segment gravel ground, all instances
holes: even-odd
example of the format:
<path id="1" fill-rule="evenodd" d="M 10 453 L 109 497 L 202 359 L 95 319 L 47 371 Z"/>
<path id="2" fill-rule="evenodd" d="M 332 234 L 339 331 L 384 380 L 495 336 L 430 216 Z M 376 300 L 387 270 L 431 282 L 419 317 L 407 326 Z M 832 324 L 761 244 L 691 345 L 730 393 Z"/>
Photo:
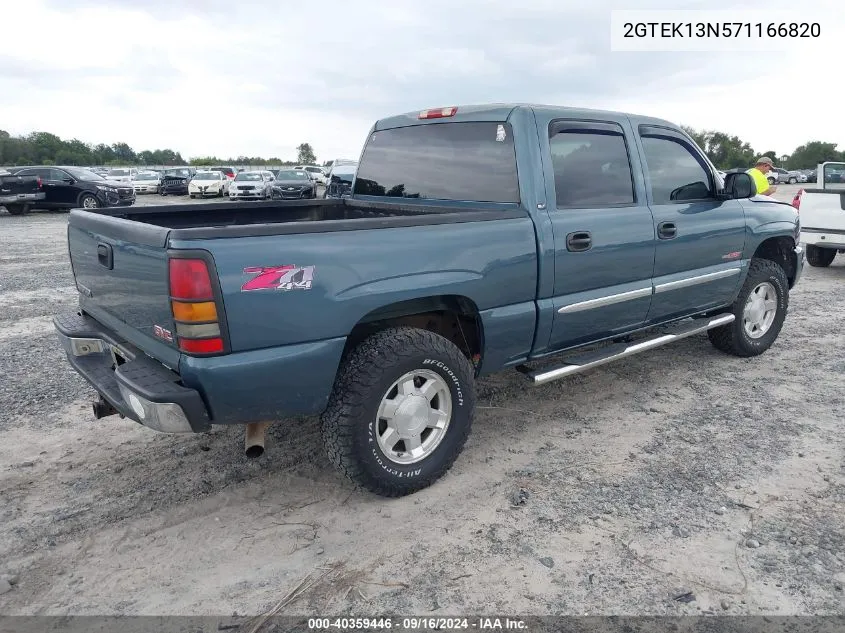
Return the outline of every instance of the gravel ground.
<path id="1" fill-rule="evenodd" d="M 530 387 L 514 371 L 487 378 L 479 384 L 480 409 L 467 447 L 450 474 L 432 487 L 408 498 L 387 500 L 356 491 L 327 464 L 314 419 L 287 420 L 272 427 L 265 457 L 250 462 L 242 454 L 242 429 L 222 427 L 198 436 L 164 436 L 117 417 L 95 421 L 90 411 L 91 390 L 68 366 L 51 331 L 51 314 L 76 304 L 65 239 L 66 213 L 40 213 L 14 218 L 0 211 L 0 411 L 0 614 L 254 614 L 266 612 L 306 579 L 305 590 L 286 606 L 286 613 L 427 614 L 485 613 L 538 614 L 845 614 L 845 473 L 841 413 L 845 391 L 842 321 L 845 316 L 845 256 L 826 269 L 805 268 L 779 342 L 764 356 L 745 360 L 720 354 L 701 336 L 546 386 Z M 781 187 L 780 197 L 791 200 L 793 187 Z M 3 582 L 2 574 L 16 575 L 14 585 Z M 138 204 L 163 202 L 156 195 Z"/>

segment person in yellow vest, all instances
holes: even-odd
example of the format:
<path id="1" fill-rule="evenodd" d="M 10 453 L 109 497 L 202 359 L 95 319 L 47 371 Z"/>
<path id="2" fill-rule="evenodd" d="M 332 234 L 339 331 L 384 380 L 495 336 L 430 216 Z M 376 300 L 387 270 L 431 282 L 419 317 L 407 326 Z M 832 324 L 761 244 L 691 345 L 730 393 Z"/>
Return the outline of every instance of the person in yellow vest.
<path id="1" fill-rule="evenodd" d="M 778 187 L 769 183 L 767 175 L 774 167 L 772 159 L 767 156 L 762 156 L 756 160 L 756 166 L 746 171 L 754 180 L 757 190 L 757 194 L 770 196 L 774 194 Z"/>

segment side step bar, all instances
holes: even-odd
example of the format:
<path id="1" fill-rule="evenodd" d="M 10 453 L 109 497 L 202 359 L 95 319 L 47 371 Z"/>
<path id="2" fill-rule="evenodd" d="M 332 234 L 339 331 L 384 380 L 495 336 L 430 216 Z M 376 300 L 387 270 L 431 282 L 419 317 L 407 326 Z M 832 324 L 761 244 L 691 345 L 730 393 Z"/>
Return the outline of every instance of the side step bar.
<path id="1" fill-rule="evenodd" d="M 591 369 L 638 353 L 659 347 L 693 335 L 705 332 L 711 329 L 731 323 L 735 320 L 735 314 L 724 314 L 708 319 L 700 319 L 674 326 L 665 333 L 655 337 L 631 344 L 627 343 L 620 343 L 594 351 L 568 357 L 565 363 L 560 366 L 542 370 L 534 370 L 524 364 L 516 367 L 517 371 L 524 374 L 535 385 L 542 384 Z"/>

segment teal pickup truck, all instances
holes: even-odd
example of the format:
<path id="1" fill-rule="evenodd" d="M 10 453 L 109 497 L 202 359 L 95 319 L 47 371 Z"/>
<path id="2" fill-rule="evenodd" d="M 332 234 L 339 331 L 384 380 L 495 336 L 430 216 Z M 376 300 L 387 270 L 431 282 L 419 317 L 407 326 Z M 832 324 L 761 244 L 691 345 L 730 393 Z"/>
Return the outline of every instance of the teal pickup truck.
<path id="1" fill-rule="evenodd" d="M 95 416 L 121 415 L 163 432 L 203 432 L 213 424 L 246 424 L 247 455 L 263 453 L 265 424 L 295 415 L 320 415 L 328 456 L 350 479 L 379 495 L 400 497 L 432 484 L 452 466 L 468 438 L 475 405 L 475 377 L 509 368 L 522 372 L 528 383 L 542 384 L 705 331 L 716 348 L 744 358 L 761 354 L 775 342 L 786 317 L 789 293 L 803 271 L 798 215 L 793 206 L 758 195 L 748 174 L 731 172 L 723 178 L 686 133 L 667 121 L 614 112 L 531 105 L 488 105 L 438 108 L 380 119 L 368 134 L 349 196 L 333 199 L 183 205 L 71 211 L 68 228 L 70 258 L 79 293 L 79 309 L 53 320 L 71 365 L 96 388 Z"/>

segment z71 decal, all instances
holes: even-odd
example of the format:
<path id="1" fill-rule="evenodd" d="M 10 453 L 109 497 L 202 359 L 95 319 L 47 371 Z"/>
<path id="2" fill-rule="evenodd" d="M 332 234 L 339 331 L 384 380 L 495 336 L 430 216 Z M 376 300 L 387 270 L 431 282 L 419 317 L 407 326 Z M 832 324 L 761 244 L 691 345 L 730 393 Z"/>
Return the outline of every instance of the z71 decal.
<path id="1" fill-rule="evenodd" d="M 256 275 L 242 286 L 242 291 L 267 290 L 281 290 L 285 291 L 296 290 L 308 290 L 312 288 L 315 266 L 300 267 L 293 265 L 258 267 L 250 267 L 243 270 L 244 274 L 252 274 Z"/>

